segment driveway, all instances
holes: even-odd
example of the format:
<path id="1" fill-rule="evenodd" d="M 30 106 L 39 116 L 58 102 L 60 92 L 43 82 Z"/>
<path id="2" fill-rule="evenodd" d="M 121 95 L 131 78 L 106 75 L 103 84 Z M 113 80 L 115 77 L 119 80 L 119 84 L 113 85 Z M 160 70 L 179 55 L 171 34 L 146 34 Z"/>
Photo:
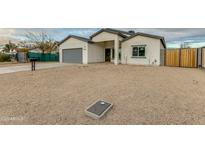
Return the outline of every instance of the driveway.
<path id="1" fill-rule="evenodd" d="M 11 66 L 0 67 L 0 74 L 11 73 L 25 71 L 31 71 L 31 65 L 30 63 L 27 63 L 19 65 L 18 64 L 14 66 L 13 67 L 14 64 L 11 65 L 13 66 Z M 36 70 L 43 69 L 53 68 L 67 65 L 69 64 L 63 64 L 55 62 L 47 63 L 38 63 L 37 61 L 36 66 Z"/>

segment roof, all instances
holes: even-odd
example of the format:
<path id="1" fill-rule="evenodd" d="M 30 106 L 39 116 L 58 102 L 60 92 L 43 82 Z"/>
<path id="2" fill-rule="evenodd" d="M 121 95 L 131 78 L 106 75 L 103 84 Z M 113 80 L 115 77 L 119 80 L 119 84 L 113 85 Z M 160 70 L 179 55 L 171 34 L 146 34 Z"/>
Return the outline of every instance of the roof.
<path id="1" fill-rule="evenodd" d="M 136 34 L 129 36 L 131 37 L 128 37 L 121 41 L 124 42 L 139 35 L 142 36 L 153 38 L 158 39 L 160 39 L 164 47 L 166 48 L 166 45 L 164 37 L 155 35 L 149 34 L 138 32 L 139 33 L 134 33 Z"/>
<path id="2" fill-rule="evenodd" d="M 74 35 L 70 35 L 68 36 L 61 41 L 60 41 L 58 45 L 60 45 L 70 38 L 74 38 L 85 42 L 92 43 L 92 41 L 90 39 L 78 36 Z"/>
<path id="3" fill-rule="evenodd" d="M 164 37 L 156 35 L 149 34 L 145 33 L 138 32 L 136 33 L 132 33 L 120 30 L 108 28 L 104 28 L 91 35 L 89 40 L 89 38 L 87 38 L 74 35 L 70 35 L 65 38 L 60 42 L 59 43 L 58 45 L 60 45 L 70 38 L 74 38 L 85 42 L 92 43 L 93 43 L 91 39 L 95 36 L 101 33 L 102 32 L 106 32 L 119 35 L 120 36 L 124 38 L 125 39 L 121 41 L 124 42 L 134 37 L 139 35 L 142 36 L 158 39 L 160 39 L 161 42 L 166 49 L 166 45 Z M 131 36 L 126 36 L 129 35 Z"/>
<path id="4" fill-rule="evenodd" d="M 133 35 L 133 33 L 129 32 L 116 29 L 106 28 L 106 29 L 117 32 L 124 34 L 131 35 Z"/>
<path id="5" fill-rule="evenodd" d="M 91 38 L 91 39 L 97 35 L 103 32 L 108 32 L 109 33 L 116 34 L 124 38 L 128 37 L 127 36 L 127 35 L 131 35 L 133 34 L 128 32 L 115 29 L 108 28 L 104 28 L 102 29 L 101 29 L 89 37 Z"/>

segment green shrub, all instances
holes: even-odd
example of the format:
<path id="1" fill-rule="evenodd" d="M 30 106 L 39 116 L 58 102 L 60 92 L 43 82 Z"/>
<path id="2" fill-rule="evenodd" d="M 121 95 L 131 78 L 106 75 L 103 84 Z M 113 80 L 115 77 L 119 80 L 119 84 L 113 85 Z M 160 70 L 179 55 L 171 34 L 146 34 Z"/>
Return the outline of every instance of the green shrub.
<path id="1" fill-rule="evenodd" d="M 7 62 L 11 60 L 10 57 L 10 55 L 2 53 L 0 53 L 0 62 Z"/>

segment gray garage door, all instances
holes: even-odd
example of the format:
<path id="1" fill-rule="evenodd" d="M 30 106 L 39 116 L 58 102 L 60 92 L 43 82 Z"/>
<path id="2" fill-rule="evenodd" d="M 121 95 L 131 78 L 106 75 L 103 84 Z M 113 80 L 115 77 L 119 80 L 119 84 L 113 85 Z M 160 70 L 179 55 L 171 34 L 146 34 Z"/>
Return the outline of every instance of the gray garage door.
<path id="1" fill-rule="evenodd" d="M 62 51 L 63 55 L 62 53 L 62 59 L 64 63 L 82 63 L 82 48 L 76 48 L 74 49 L 63 49 Z"/>

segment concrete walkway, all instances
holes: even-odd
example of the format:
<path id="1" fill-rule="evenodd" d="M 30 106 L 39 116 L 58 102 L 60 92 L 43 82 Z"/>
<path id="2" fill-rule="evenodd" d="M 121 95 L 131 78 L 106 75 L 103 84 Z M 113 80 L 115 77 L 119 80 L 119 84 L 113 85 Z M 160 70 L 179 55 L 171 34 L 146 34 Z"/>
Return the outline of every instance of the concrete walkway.
<path id="1" fill-rule="evenodd" d="M 28 63 L 24 65 L 14 66 L 12 66 L 0 67 L 0 74 L 11 73 L 23 71 L 31 71 L 31 65 L 32 64 Z M 58 67 L 64 66 L 69 64 L 54 63 L 36 63 L 36 70 L 40 69 L 44 69 Z"/>

